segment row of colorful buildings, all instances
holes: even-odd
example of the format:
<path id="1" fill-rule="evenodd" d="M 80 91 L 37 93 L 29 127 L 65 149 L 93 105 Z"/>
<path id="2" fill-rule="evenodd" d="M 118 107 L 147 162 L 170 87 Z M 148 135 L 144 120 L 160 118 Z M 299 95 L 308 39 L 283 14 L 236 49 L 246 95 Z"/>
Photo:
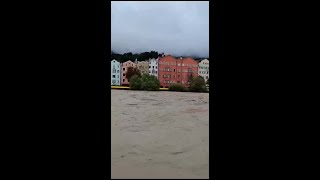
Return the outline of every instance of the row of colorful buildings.
<path id="1" fill-rule="evenodd" d="M 179 83 L 186 87 L 190 84 L 190 77 L 201 76 L 207 81 L 209 78 L 209 61 L 206 59 L 199 61 L 197 61 L 191 58 L 176 58 L 170 55 L 164 55 L 156 59 L 150 59 L 146 61 L 138 61 L 136 60 L 133 62 L 129 60 L 123 63 L 121 63 L 116 60 L 115 59 L 111 61 L 111 85 L 122 85 L 126 86 L 129 85 L 129 81 L 126 77 L 126 73 L 129 67 L 138 68 L 142 74 L 148 74 L 156 76 L 159 79 L 161 87 L 168 87 L 174 83 Z"/>

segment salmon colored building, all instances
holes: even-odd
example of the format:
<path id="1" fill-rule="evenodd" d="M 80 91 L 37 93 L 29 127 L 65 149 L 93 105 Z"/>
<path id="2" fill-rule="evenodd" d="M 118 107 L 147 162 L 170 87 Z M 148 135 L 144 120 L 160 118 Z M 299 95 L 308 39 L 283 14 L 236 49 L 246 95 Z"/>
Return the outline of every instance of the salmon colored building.
<path id="1" fill-rule="evenodd" d="M 168 87 L 172 84 L 175 83 L 179 83 L 186 87 L 188 87 L 190 83 L 189 79 L 190 77 L 191 76 L 196 77 L 194 76 L 198 76 L 198 62 L 191 58 L 181 58 L 177 59 L 170 55 L 166 55 L 168 56 L 161 57 L 159 60 L 159 65 L 158 63 L 159 69 L 159 74 L 158 78 L 160 82 L 160 86 L 163 87 Z"/>
<path id="2" fill-rule="evenodd" d="M 132 67 L 136 68 L 137 66 L 136 64 L 129 60 L 121 64 L 121 85 L 125 85 L 125 86 L 129 85 L 129 82 L 127 78 L 126 79 L 126 75 L 128 68 L 128 67 Z"/>

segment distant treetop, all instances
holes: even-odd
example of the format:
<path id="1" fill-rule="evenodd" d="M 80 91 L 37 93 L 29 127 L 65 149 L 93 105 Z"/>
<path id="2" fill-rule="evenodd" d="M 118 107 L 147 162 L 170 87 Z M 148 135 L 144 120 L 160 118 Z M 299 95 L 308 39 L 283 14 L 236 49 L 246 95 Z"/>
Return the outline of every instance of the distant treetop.
<path id="1" fill-rule="evenodd" d="M 134 61 L 136 58 L 139 61 L 144 61 L 149 59 L 161 57 L 163 53 L 159 53 L 155 51 L 146 52 L 134 54 L 131 52 L 126 53 L 122 54 L 118 54 L 111 50 L 111 60 L 115 59 L 120 62 L 122 63 L 128 60 L 130 60 Z M 209 58 L 205 58 L 193 57 L 191 56 L 193 59 L 198 60 L 208 59 L 209 61 Z M 183 56 L 176 56 L 178 57 L 172 56 L 176 58 L 185 57 Z"/>

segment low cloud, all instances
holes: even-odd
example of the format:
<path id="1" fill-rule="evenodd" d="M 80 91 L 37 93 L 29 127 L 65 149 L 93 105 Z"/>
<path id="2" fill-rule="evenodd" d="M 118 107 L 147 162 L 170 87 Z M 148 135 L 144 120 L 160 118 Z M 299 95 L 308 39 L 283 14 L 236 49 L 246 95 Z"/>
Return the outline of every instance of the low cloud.
<path id="1" fill-rule="evenodd" d="M 180 56 L 190 56 L 209 57 L 209 1 L 169 2 L 171 1 L 163 2 L 152 1 L 146 2 L 141 1 L 137 2 L 113 1 L 111 7 L 111 42 L 112 50 L 118 53 L 124 53 L 128 52 L 137 53 L 154 50 L 160 53 L 170 54 Z"/>

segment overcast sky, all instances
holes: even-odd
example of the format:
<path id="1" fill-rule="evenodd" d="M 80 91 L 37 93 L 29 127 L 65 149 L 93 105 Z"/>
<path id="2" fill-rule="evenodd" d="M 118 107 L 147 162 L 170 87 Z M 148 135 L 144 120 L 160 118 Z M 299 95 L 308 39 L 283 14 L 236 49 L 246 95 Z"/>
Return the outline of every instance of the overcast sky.
<path id="1" fill-rule="evenodd" d="M 166 1 L 168 2 L 160 1 L 137 1 L 133 2 L 127 1 L 113 1 L 111 4 L 111 44 L 112 50 L 118 53 L 127 53 L 125 52 L 139 53 L 153 50 L 162 53 L 175 55 L 188 56 L 194 55 L 195 56 L 208 57 L 209 53 L 209 1 L 184 1 Z"/>

